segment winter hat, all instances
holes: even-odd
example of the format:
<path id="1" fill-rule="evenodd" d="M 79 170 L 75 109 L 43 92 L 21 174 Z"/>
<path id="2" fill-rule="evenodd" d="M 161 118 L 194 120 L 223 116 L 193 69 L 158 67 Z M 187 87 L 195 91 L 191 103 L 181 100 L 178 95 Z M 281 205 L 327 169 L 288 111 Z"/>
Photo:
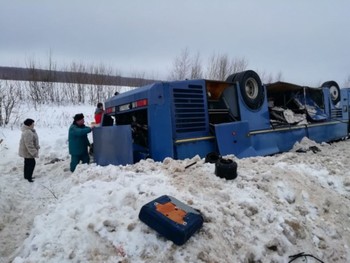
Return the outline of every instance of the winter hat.
<path id="1" fill-rule="evenodd" d="M 74 121 L 78 121 L 84 119 L 84 115 L 81 113 L 77 114 L 74 116 Z"/>
<path id="2" fill-rule="evenodd" d="M 34 120 L 29 118 L 24 121 L 24 125 L 29 126 L 31 126 L 34 122 Z"/>

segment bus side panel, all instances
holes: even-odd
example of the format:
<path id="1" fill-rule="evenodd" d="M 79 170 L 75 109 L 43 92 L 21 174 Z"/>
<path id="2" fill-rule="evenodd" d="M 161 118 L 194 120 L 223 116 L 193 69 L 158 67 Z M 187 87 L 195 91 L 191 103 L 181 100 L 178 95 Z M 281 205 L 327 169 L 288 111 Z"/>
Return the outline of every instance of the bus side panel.
<path id="1" fill-rule="evenodd" d="M 241 122 L 225 123 L 215 125 L 215 132 L 219 153 L 223 155 L 233 154 L 238 157 L 256 156 L 257 154 L 255 150 L 252 146 L 252 142 L 249 136 L 249 124 L 245 120 Z"/>
<path id="2" fill-rule="evenodd" d="M 288 130 L 276 131 L 272 134 L 272 139 L 276 140 L 277 145 L 279 150 L 278 152 L 284 152 L 289 151 L 292 149 L 296 142 L 300 142 L 304 137 L 307 137 L 307 129 L 303 126 L 299 126 L 301 127 L 292 127 Z"/>
<path id="3" fill-rule="evenodd" d="M 174 157 L 173 135 L 172 131 L 171 108 L 169 101 L 163 98 L 169 98 L 168 84 L 158 84 L 158 90 L 157 88 L 158 93 L 154 91 L 151 94 L 150 99 L 151 103 L 148 107 L 148 138 L 149 140 L 148 145 L 151 158 L 157 161 L 163 161 L 167 157 L 175 158 Z M 162 85 L 161 89 L 159 86 Z"/>
<path id="4" fill-rule="evenodd" d="M 308 127 L 308 132 L 309 136 L 308 137 L 312 140 L 319 143 L 324 142 L 328 142 L 334 140 L 340 139 L 346 137 L 348 133 L 348 123 L 344 122 L 338 122 L 334 123 L 326 123 L 321 125 L 309 126 Z"/>
<path id="5" fill-rule="evenodd" d="M 301 141 L 301 139 L 307 136 L 307 131 L 304 126 L 300 126 L 300 128 L 290 127 L 292 128 L 269 130 L 268 132 L 260 133 L 253 135 L 252 139 L 254 147 L 259 153 L 259 155 L 269 155 L 277 153 L 291 150 L 296 142 Z"/>
<path id="6" fill-rule="evenodd" d="M 294 145 L 298 141 L 307 135 L 307 131 L 305 127 L 301 127 L 296 129 L 291 129 L 287 128 L 283 129 L 272 129 L 249 132 L 249 122 L 237 122 L 235 123 L 228 123 L 215 125 L 215 129 L 218 146 L 220 154 L 223 155 L 233 154 L 239 158 L 269 155 L 285 151 L 289 151 Z"/>
<path id="7" fill-rule="evenodd" d="M 190 158 L 194 156 L 198 155 L 202 158 L 204 158 L 207 154 L 211 152 L 216 151 L 216 144 L 214 138 L 210 139 L 196 141 L 180 143 L 175 145 L 175 150 L 177 158 L 180 159 Z"/>
<path id="8" fill-rule="evenodd" d="M 105 166 L 111 164 L 116 165 L 120 165 L 133 164 L 133 147 L 131 129 L 131 125 L 122 125 L 118 126 L 98 127 L 93 128 L 94 154 L 94 158 L 97 165 Z"/>

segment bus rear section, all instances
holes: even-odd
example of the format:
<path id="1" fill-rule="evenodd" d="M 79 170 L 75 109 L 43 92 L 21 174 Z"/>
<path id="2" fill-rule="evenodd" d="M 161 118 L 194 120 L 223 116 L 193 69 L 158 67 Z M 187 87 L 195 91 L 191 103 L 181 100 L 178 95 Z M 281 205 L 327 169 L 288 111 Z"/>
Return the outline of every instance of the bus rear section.
<path id="1" fill-rule="evenodd" d="M 101 127 L 96 127 L 93 132 L 94 140 L 98 140 L 101 146 L 96 152 L 98 165 L 99 157 L 103 159 L 102 166 L 107 161 L 113 164 L 133 163 L 146 158 L 151 158 L 158 162 L 167 157 L 181 159 L 198 154 L 202 156 L 215 148 L 215 141 L 209 130 L 207 102 L 205 84 L 205 80 L 191 80 L 189 81 L 167 82 L 160 82 L 120 94 L 109 99 L 105 103 L 105 112 Z M 106 156 L 106 151 L 112 159 L 120 158 L 120 152 L 126 152 L 129 156 L 132 151 L 132 160 L 129 158 L 123 162 L 113 161 Z M 120 137 L 124 138 L 121 145 L 117 145 L 116 140 Z"/>

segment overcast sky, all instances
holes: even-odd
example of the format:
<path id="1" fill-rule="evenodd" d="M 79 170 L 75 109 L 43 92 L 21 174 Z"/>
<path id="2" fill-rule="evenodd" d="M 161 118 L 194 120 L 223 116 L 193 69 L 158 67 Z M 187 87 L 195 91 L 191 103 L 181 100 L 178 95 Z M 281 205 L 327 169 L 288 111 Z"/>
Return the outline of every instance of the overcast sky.
<path id="1" fill-rule="evenodd" d="M 124 0 L 67 0 L 59 1 L 37 0 L 0 0 L 0 66 L 25 66 L 32 60 L 41 65 L 47 65 L 50 54 L 59 69 L 74 62 L 97 65 L 102 64 L 126 75 L 130 72 L 144 72 L 149 75 L 164 79 L 171 69 L 175 58 L 186 48 L 192 55 L 199 53 L 204 64 L 213 53 L 226 54 L 231 58 L 245 58 L 248 62 L 248 68 L 268 74 L 276 75 L 281 71 L 284 81 L 292 82 L 303 85 L 317 85 L 329 80 L 335 80 L 342 86 L 350 77 L 350 23 L 349 18 L 350 0 L 295 0 L 291 1 L 271 0 L 175 0 Z"/>

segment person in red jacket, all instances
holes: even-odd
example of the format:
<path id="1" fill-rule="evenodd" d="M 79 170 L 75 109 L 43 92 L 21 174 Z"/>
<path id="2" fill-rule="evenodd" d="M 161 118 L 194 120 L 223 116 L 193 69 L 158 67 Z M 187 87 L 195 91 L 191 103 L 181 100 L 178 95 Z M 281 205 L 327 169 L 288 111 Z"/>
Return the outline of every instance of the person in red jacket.
<path id="1" fill-rule="evenodd" d="M 100 125 L 102 120 L 103 113 L 104 113 L 103 105 L 100 101 L 97 105 L 97 107 L 95 111 L 95 121 L 96 125 Z"/>

